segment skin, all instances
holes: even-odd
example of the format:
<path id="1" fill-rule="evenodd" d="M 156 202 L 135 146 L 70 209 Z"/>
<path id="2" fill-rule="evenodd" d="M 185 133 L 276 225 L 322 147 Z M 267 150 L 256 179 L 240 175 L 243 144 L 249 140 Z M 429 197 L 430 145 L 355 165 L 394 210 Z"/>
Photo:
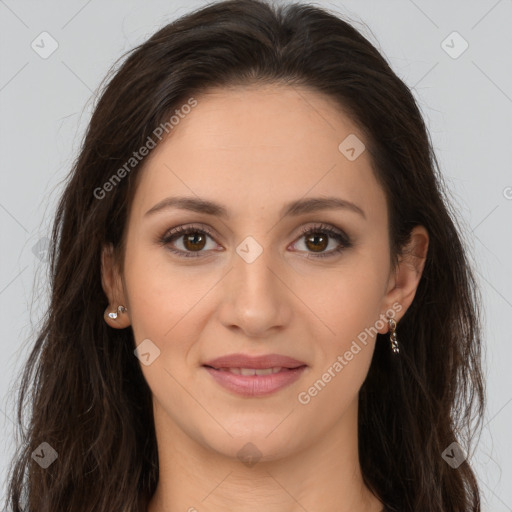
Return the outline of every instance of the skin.
<path id="1" fill-rule="evenodd" d="M 384 192 L 374 177 L 368 150 L 351 162 L 337 147 L 351 133 L 364 142 L 361 132 L 332 100 L 311 90 L 280 85 L 215 89 L 196 97 L 198 104 L 146 159 L 128 219 L 123 276 L 107 246 L 102 254 L 102 285 L 110 301 L 109 312 L 122 303 L 128 309 L 116 319 L 104 318 L 112 328 L 132 328 L 136 345 L 149 338 L 161 354 L 142 370 L 152 393 L 161 476 L 148 512 L 200 511 L 289 512 L 309 511 L 380 512 L 383 504 L 363 484 L 357 449 L 358 394 L 370 367 L 376 336 L 374 332 L 350 362 L 306 405 L 298 402 L 298 394 L 309 389 L 365 329 L 378 325 L 380 334 L 390 331 L 387 322 L 375 323 L 393 311 L 400 341 L 399 323 L 413 299 L 424 267 L 429 238 L 424 226 L 414 228 L 406 255 L 394 270 L 389 257 L 388 214 Z M 268 397 L 242 398 L 220 387 L 201 365 L 209 359 L 236 352 L 250 354 L 279 353 L 304 361 L 309 366 L 299 380 Z M 331 256 L 316 259 L 310 235 L 301 235 L 301 227 L 316 227 L 320 222 L 346 232 L 354 244 Z M 145 216 L 146 212 L 164 198 L 177 195 L 206 198 L 222 204 L 231 213 L 228 219 L 172 208 Z M 331 209 L 281 218 L 281 207 L 291 200 L 332 195 L 356 203 L 367 217 L 347 209 Z M 169 245 L 200 256 L 181 259 L 155 240 L 173 227 L 206 225 L 213 231 L 203 244 L 186 244 L 186 237 L 178 235 Z M 250 234 L 264 250 L 250 265 L 236 252 L 236 248 Z M 250 467 L 236 455 L 249 442 L 257 448 L 259 460 Z M 330 236 L 318 252 L 328 253 L 341 245 Z"/>

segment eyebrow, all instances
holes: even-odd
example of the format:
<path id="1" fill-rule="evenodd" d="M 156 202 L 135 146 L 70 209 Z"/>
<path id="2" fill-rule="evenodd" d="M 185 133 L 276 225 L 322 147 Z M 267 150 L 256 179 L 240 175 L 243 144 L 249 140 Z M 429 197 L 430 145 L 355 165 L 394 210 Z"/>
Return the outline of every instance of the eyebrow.
<path id="1" fill-rule="evenodd" d="M 313 198 L 301 199 L 285 204 L 281 212 L 281 217 L 290 216 L 297 216 L 318 211 L 330 209 L 342 209 L 354 212 L 366 219 L 365 212 L 357 205 L 347 200 L 335 197 L 315 197 Z M 230 216 L 228 210 L 220 204 L 210 200 L 196 197 L 168 197 L 159 202 L 146 212 L 144 216 L 148 216 L 166 210 L 173 208 L 192 211 L 199 213 L 221 217 L 226 219 Z"/>

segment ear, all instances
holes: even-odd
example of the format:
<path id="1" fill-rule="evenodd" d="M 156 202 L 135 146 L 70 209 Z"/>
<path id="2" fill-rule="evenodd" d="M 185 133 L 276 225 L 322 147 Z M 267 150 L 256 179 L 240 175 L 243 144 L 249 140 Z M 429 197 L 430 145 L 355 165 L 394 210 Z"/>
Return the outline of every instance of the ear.
<path id="1" fill-rule="evenodd" d="M 395 311 L 394 319 L 397 323 L 402 318 L 414 299 L 418 285 L 422 275 L 426 260 L 429 243 L 429 238 L 427 230 L 422 226 L 418 225 L 412 229 L 409 241 L 401 253 L 398 266 L 391 276 L 388 282 L 388 289 L 383 304 L 385 310 Z M 385 334 L 389 328 L 386 321 L 384 328 L 378 330 L 381 334 Z"/>
<path id="2" fill-rule="evenodd" d="M 101 273 L 102 287 L 109 300 L 109 305 L 105 311 L 104 316 L 105 321 L 110 327 L 121 329 L 130 326 L 129 308 L 127 304 L 126 298 L 122 281 L 114 256 L 113 246 L 110 244 L 103 247 L 101 257 Z M 117 318 L 112 318 L 107 315 L 110 313 L 117 313 Z M 124 310 L 118 306 L 124 306 Z"/>

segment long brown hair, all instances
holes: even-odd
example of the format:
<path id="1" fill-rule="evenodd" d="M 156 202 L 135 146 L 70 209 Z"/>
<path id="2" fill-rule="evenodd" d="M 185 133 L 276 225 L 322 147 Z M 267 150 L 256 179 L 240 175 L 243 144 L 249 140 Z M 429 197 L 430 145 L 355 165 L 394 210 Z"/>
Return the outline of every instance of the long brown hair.
<path id="1" fill-rule="evenodd" d="M 132 329 L 115 330 L 106 325 L 103 314 L 108 302 L 101 285 L 100 256 L 103 245 L 113 244 L 122 269 L 125 224 L 141 165 L 136 165 L 103 194 L 97 193 L 132 156 L 183 103 L 211 87 L 255 83 L 274 83 L 308 87 L 337 101 L 363 131 L 375 174 L 386 193 L 390 217 L 389 240 L 394 263 L 415 224 L 427 227 L 430 238 L 427 260 L 414 301 L 397 327 L 401 350 L 398 362 L 391 357 L 388 338 L 378 334 L 373 360 L 359 397 L 359 453 L 364 480 L 390 511 L 453 512 L 480 512 L 479 486 L 468 459 L 454 469 L 442 454 L 455 441 L 467 452 L 483 414 L 485 393 L 481 367 L 480 299 L 461 229 L 449 201 L 429 135 L 412 93 L 373 45 L 349 23 L 324 9 L 298 3 L 277 7 L 260 0 L 231 0 L 208 5 L 167 25 L 129 53 L 101 91 L 83 143 L 59 203 L 53 227 L 50 257 L 51 301 L 41 329 L 23 371 L 17 404 L 20 440 L 9 478 L 7 506 L 16 512 L 114 512 L 145 511 L 159 478 L 151 394 L 134 353 Z M 57 460 L 44 470 L 31 455 L 45 442 L 59 454 Z M 28 426 L 23 426 L 24 402 L 31 398 Z"/>

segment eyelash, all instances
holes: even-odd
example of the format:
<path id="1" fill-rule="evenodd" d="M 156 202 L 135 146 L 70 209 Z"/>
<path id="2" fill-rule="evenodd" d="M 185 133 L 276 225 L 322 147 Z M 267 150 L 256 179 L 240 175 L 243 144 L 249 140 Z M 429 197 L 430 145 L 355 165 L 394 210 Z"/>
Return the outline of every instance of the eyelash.
<path id="1" fill-rule="evenodd" d="M 325 234 L 342 244 L 337 248 L 326 253 L 308 254 L 306 258 L 324 258 L 334 256 L 346 249 L 352 247 L 352 243 L 347 235 L 341 232 L 328 225 L 321 224 L 303 229 L 298 239 L 302 238 L 307 235 L 320 233 Z M 193 226 L 185 227 L 181 226 L 167 232 L 157 240 L 161 245 L 168 246 L 168 249 L 180 257 L 188 258 L 201 257 L 199 254 L 205 251 L 196 251 L 197 255 L 190 251 L 187 252 L 173 248 L 169 245 L 171 242 L 185 235 L 193 233 L 199 233 L 213 238 L 210 230 L 207 226 L 197 227 Z"/>

